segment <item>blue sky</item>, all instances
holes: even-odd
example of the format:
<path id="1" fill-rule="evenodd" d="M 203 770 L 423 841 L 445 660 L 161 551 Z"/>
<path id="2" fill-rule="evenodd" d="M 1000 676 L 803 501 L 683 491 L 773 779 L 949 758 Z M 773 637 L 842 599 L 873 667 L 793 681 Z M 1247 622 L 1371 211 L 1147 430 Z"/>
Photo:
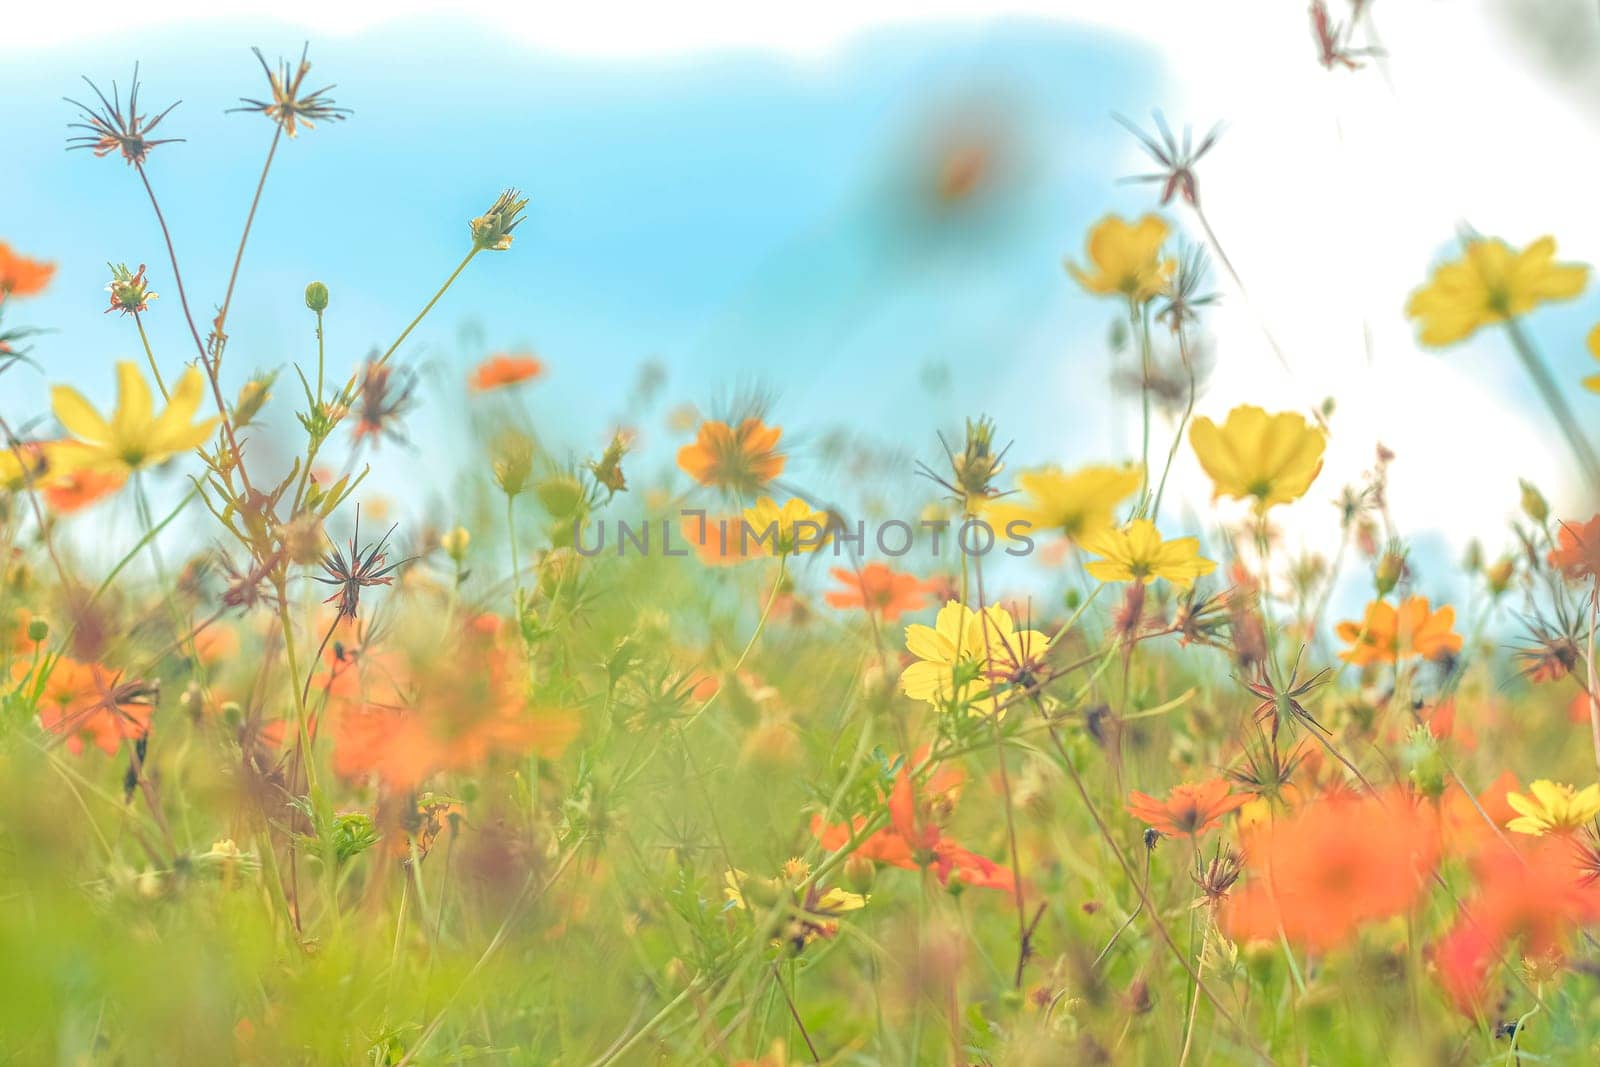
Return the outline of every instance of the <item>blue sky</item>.
<path id="1" fill-rule="evenodd" d="M 1073 403 L 1083 389 L 1103 390 L 1105 309 L 1067 284 L 1058 260 L 1108 207 L 1142 208 L 1144 195 L 1115 187 L 1113 166 L 1127 154 L 1111 110 L 1142 112 L 1161 96 L 1161 74 L 1149 58 L 1098 33 L 1026 21 L 959 30 L 912 29 L 874 33 L 822 61 L 751 51 L 669 60 L 592 61 L 537 53 L 446 22 L 422 22 L 312 45 L 312 82 L 337 81 L 333 97 L 356 110 L 350 122 L 322 125 L 281 148 L 254 231 L 230 324 L 229 375 L 315 357 L 300 290 L 314 277 L 331 286 L 330 365 L 342 369 L 391 339 L 465 250 L 466 224 L 504 185 L 519 185 L 532 201 L 511 253 L 482 256 L 404 349 L 405 359 L 464 369 L 486 349 L 532 346 L 552 369 L 534 404 L 587 442 L 604 435 L 640 365 L 654 359 L 668 370 L 668 397 L 706 404 L 735 385 L 763 388 L 797 438 L 843 421 L 912 440 L 967 413 L 994 413 L 1041 458 L 1073 439 L 1088 452 L 1103 426 L 1094 406 Z M 57 259 L 61 269 L 50 294 L 27 305 L 27 319 L 57 329 L 35 351 L 50 380 L 69 379 L 109 401 L 112 360 L 138 354 L 130 323 L 100 314 L 107 259 L 146 263 L 163 299 L 148 321 L 164 364 L 189 356 L 168 267 L 138 181 L 118 159 L 61 150 L 72 109 L 59 98 L 87 93 L 78 73 L 123 86 L 139 58 L 146 108 L 184 99 L 161 129 L 188 141 L 156 150 L 148 167 L 171 223 L 197 314 L 207 315 L 219 296 L 271 127 L 258 115 L 222 113 L 239 96 L 261 95 L 265 80 L 247 45 L 298 56 L 300 41 L 273 27 L 238 25 L 30 53 L 0 71 L 14 165 L 0 173 L 0 202 L 28 207 L 7 213 L 5 236 L 16 248 Z M 1004 142 L 1005 172 L 969 208 L 940 211 L 924 195 L 940 128 L 965 122 Z M 7 384 L 7 414 L 41 410 L 45 385 L 23 373 Z M 926 366 L 947 366 L 949 389 L 935 398 L 916 387 Z M 412 437 L 426 452 L 431 418 L 418 416 Z M 450 392 L 429 395 L 436 406 L 460 403 Z"/>

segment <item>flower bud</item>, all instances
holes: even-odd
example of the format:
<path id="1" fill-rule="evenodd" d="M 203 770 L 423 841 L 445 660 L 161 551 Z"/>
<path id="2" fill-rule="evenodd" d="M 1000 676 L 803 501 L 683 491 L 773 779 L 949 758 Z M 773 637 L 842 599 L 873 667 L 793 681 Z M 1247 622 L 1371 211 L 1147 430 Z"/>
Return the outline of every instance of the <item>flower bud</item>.
<path id="1" fill-rule="evenodd" d="M 469 226 L 475 249 L 506 251 L 512 244 L 512 232 L 523 219 L 523 212 L 528 202 L 516 189 L 506 189 L 486 213 L 471 220 Z"/>
<path id="2" fill-rule="evenodd" d="M 1526 480 L 1518 479 L 1521 490 L 1520 506 L 1524 513 L 1535 522 L 1543 525 L 1549 517 L 1549 505 L 1538 489 L 1531 483 Z"/>
<path id="3" fill-rule="evenodd" d="M 458 526 L 442 535 L 440 539 L 440 545 L 448 557 L 459 564 L 464 560 L 470 541 L 470 533 L 463 527 Z"/>
<path id="4" fill-rule="evenodd" d="M 29 621 L 27 628 L 27 635 L 29 642 L 36 644 L 45 640 L 49 633 L 49 626 L 46 620 L 35 618 Z"/>
<path id="5" fill-rule="evenodd" d="M 869 892 L 875 880 L 876 874 L 876 865 L 874 860 L 853 852 L 845 862 L 843 869 L 843 876 L 846 886 L 852 891 L 863 895 Z"/>
<path id="6" fill-rule="evenodd" d="M 1508 556 L 1502 558 L 1485 570 L 1485 576 L 1490 592 L 1496 596 L 1503 594 L 1509 587 L 1515 575 L 1515 563 L 1512 557 Z"/>
<path id="7" fill-rule="evenodd" d="M 318 280 L 306 285 L 304 296 L 305 302 L 308 309 L 319 314 L 327 309 L 330 299 L 329 291 L 326 285 Z"/>
<path id="8" fill-rule="evenodd" d="M 1380 558 L 1375 569 L 1375 585 L 1378 597 L 1384 597 L 1395 588 L 1405 571 L 1405 558 L 1402 552 L 1390 549 Z"/>

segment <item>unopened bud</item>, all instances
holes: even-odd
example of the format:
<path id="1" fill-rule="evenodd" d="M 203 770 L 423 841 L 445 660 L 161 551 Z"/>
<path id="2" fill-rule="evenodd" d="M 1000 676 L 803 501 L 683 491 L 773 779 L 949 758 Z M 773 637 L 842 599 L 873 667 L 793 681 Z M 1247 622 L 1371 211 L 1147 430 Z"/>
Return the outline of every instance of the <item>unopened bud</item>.
<path id="1" fill-rule="evenodd" d="M 304 297 L 307 308 L 312 311 L 319 313 L 326 310 L 329 305 L 330 297 L 329 291 L 326 285 L 319 281 L 314 281 L 306 286 Z"/>

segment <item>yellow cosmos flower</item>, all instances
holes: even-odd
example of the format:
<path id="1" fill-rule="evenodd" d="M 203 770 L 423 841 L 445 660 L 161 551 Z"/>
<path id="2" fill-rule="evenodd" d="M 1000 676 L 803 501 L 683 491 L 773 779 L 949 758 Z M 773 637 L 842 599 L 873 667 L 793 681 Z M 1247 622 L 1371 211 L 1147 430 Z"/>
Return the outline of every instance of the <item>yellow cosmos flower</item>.
<path id="1" fill-rule="evenodd" d="M 817 551 L 828 539 L 829 520 L 826 512 L 815 511 L 801 498 L 792 498 L 779 507 L 771 497 L 761 497 L 754 506 L 743 511 L 744 528 L 741 532 L 750 550 L 754 552 L 764 548 L 773 555 L 785 555 Z"/>
<path id="2" fill-rule="evenodd" d="M 906 648 L 918 659 L 901 673 L 901 690 L 908 696 L 940 707 L 954 700 L 969 703 L 974 710 L 987 714 L 997 711 L 999 700 L 993 692 L 996 684 L 1024 675 L 1029 664 L 1036 663 L 1048 645 L 1048 637 L 1039 631 L 1017 631 L 1010 613 L 994 604 L 979 612 L 952 599 L 938 613 L 934 627 L 917 624 L 906 628 Z"/>
<path id="3" fill-rule="evenodd" d="M 1590 353 L 1596 360 L 1600 360 L 1600 324 L 1597 324 L 1588 334 L 1586 343 Z M 1584 377 L 1582 384 L 1591 391 L 1600 393 L 1600 374 Z"/>
<path id="4" fill-rule="evenodd" d="M 1215 496 L 1254 500 L 1258 514 L 1277 504 L 1293 502 L 1304 494 L 1322 469 L 1325 435 L 1298 413 L 1286 412 L 1271 414 L 1251 404 L 1232 408 L 1221 427 L 1207 417 L 1197 417 L 1190 428 L 1190 443 L 1205 472 L 1214 483 Z"/>
<path id="5" fill-rule="evenodd" d="M 1085 551 L 1104 558 L 1086 564 L 1087 573 L 1102 582 L 1138 581 L 1147 584 L 1159 578 L 1164 579 L 1181 589 L 1188 589 L 1196 578 L 1211 573 L 1217 564 L 1200 556 L 1196 537 L 1184 537 L 1164 541 L 1153 523 L 1145 519 L 1136 519 L 1120 530 L 1111 529 L 1084 540 L 1080 545 Z"/>
<path id="6" fill-rule="evenodd" d="M 154 414 L 151 392 L 134 362 L 122 361 L 117 364 L 118 404 L 109 422 L 100 416 L 80 393 L 67 385 L 52 388 L 52 406 L 57 419 L 86 446 L 81 461 L 85 469 L 131 472 L 161 462 L 170 456 L 194 449 L 207 440 L 218 419 L 212 418 L 192 423 L 203 396 L 203 375 L 190 366 L 176 383 L 167 406 L 159 416 Z"/>
<path id="7" fill-rule="evenodd" d="M 1480 238 L 1467 241 L 1462 258 L 1437 266 L 1428 284 L 1412 293 L 1405 312 L 1422 324 L 1420 339 L 1424 345 L 1442 347 L 1464 340 L 1483 326 L 1495 324 L 1526 314 L 1542 303 L 1573 298 L 1581 293 L 1587 282 L 1588 266 L 1555 262 L 1555 238 L 1546 235 L 1519 252 L 1500 239 Z"/>
<path id="8" fill-rule="evenodd" d="M 1097 295 L 1121 295 L 1136 303 L 1143 303 L 1158 295 L 1175 268 L 1175 261 L 1161 257 L 1161 247 L 1169 233 L 1167 224 L 1157 216 L 1148 213 L 1133 224 L 1116 215 L 1107 215 L 1094 226 L 1087 241 L 1087 250 L 1092 269 L 1086 271 L 1069 261 L 1065 263 L 1067 271 L 1085 290 Z"/>
<path id="9" fill-rule="evenodd" d="M 1143 475 L 1134 467 L 1090 466 L 1069 474 L 1053 467 L 1018 474 L 1016 483 L 1024 500 L 1002 499 L 988 504 L 984 510 L 992 525 L 1003 531 L 1013 521 L 1029 522 L 1031 532 L 1055 532 L 1077 541 L 1115 526 L 1115 507 L 1139 489 Z"/>
<path id="10" fill-rule="evenodd" d="M 1530 795 L 1507 792 L 1505 800 L 1519 816 L 1506 824 L 1509 830 L 1535 836 L 1557 833 L 1568 833 L 1579 829 L 1600 813 L 1600 784 L 1591 785 L 1580 791 L 1571 786 L 1547 780 L 1536 780 L 1530 784 Z"/>

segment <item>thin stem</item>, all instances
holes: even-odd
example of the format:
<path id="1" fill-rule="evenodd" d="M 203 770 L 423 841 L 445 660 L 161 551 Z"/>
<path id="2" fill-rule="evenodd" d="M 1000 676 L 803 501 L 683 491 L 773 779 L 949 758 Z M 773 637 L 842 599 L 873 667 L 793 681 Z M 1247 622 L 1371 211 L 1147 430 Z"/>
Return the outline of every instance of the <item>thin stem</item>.
<path id="1" fill-rule="evenodd" d="M 1590 623 L 1587 641 L 1587 673 L 1591 735 L 1598 769 L 1600 766 L 1600 694 L 1597 689 L 1597 672 L 1595 658 L 1595 632 L 1597 617 L 1600 612 L 1600 578 L 1591 585 Z"/>
<path id="2" fill-rule="evenodd" d="M 409 335 L 442 297 L 480 250 L 475 244 L 429 301 L 405 328 L 377 362 L 379 366 L 384 366 Z"/>
<path id="3" fill-rule="evenodd" d="M 135 167 L 146 191 L 164 239 L 185 319 L 190 329 L 199 356 L 203 359 L 205 355 L 205 348 L 199 334 L 189 306 L 171 235 L 153 188 L 141 163 L 137 163 Z"/>
<path id="4" fill-rule="evenodd" d="M 146 356 L 159 390 L 164 400 L 170 401 L 170 396 L 158 367 L 147 335 L 142 323 L 141 315 L 136 311 L 132 313 Z"/>
<path id="5" fill-rule="evenodd" d="M 1184 431 L 1193 412 L 1196 400 L 1196 378 L 1193 365 L 1189 354 L 1186 334 L 1180 322 L 1176 331 L 1180 357 L 1188 377 L 1188 389 L 1186 406 L 1179 423 L 1160 478 L 1150 516 L 1152 523 L 1158 521 L 1159 511 L 1170 471 L 1177 452 L 1182 444 Z"/>
<path id="6" fill-rule="evenodd" d="M 212 335 L 214 368 L 219 370 L 226 339 L 225 326 L 245 249 L 262 196 L 264 188 L 283 130 L 282 125 L 277 125 L 251 203 L 234 259 L 223 301 L 213 326 Z"/>
<path id="7" fill-rule="evenodd" d="M 1507 318 L 1504 324 L 1508 336 L 1525 369 L 1539 391 L 1543 400 L 1566 439 L 1588 482 L 1590 490 L 1600 495 L 1600 460 L 1561 393 L 1560 388 L 1550 374 L 1541 357 L 1521 328 L 1516 318 Z"/>

